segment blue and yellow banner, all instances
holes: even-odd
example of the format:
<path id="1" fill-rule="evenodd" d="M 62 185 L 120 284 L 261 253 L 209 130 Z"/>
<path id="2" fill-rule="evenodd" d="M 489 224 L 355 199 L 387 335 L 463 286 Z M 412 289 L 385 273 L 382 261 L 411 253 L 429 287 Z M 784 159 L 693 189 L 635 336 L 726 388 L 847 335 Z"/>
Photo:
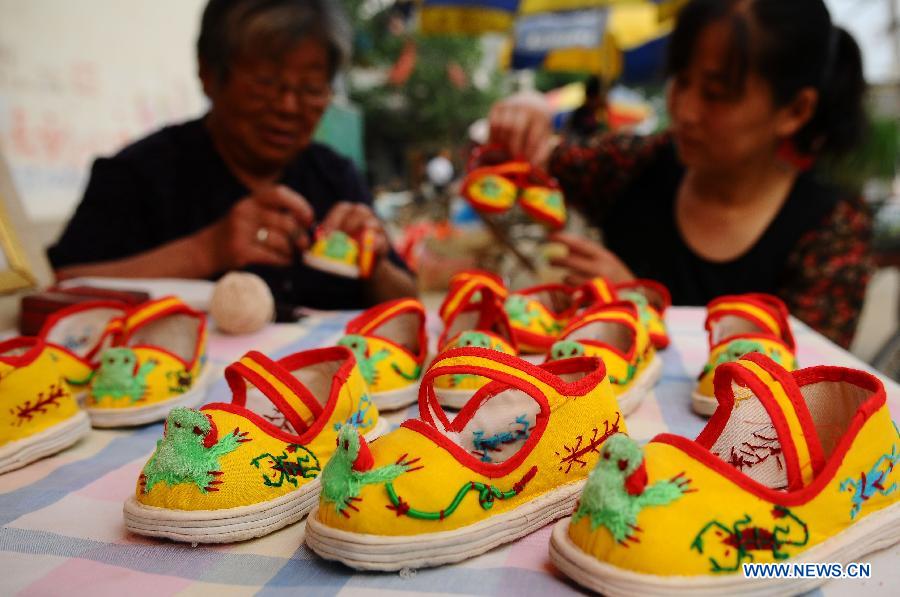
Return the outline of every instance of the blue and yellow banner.
<path id="1" fill-rule="evenodd" d="M 511 30 L 519 7 L 520 0 L 424 0 L 420 15 L 420 30 L 426 34 L 453 34 L 476 35 L 493 32 L 506 33 Z"/>

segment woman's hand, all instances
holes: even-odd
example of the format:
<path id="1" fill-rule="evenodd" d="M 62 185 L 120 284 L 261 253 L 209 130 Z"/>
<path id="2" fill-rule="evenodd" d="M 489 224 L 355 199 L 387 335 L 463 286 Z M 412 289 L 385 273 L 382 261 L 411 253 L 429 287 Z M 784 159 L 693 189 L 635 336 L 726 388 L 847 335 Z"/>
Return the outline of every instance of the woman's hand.
<path id="1" fill-rule="evenodd" d="M 307 230 L 311 225 L 315 214 L 305 198 L 283 185 L 277 185 L 259 189 L 233 206 L 227 215 L 198 234 L 201 244 L 212 260 L 212 273 L 242 268 L 250 264 L 260 264 L 276 266 L 287 266 L 292 263 L 295 248 L 303 251 L 309 244 Z"/>
<path id="2" fill-rule="evenodd" d="M 563 233 L 554 233 L 549 236 L 549 240 L 565 245 L 568 249 L 568 254 L 564 257 L 550 259 L 550 264 L 554 266 L 568 269 L 569 273 L 565 279 L 565 283 L 572 286 L 580 286 L 595 277 L 604 277 L 609 281 L 616 284 L 632 280 L 636 277 L 631 271 L 616 255 L 597 243 L 574 235 Z"/>
<path id="3" fill-rule="evenodd" d="M 552 110 L 543 95 L 533 92 L 516 94 L 493 105 L 489 115 L 490 134 L 489 141 L 507 148 L 513 155 L 522 156 L 528 159 L 535 165 L 544 168 L 556 143 L 553 133 L 552 120 Z"/>
<path id="4" fill-rule="evenodd" d="M 381 221 L 368 205 L 360 203 L 340 202 L 333 206 L 320 225 L 320 229 L 324 235 L 337 229 L 344 232 L 351 237 L 355 237 L 365 229 L 372 230 L 374 237 L 374 244 L 373 249 L 377 258 L 381 258 L 387 254 L 389 247 L 388 237 Z"/>

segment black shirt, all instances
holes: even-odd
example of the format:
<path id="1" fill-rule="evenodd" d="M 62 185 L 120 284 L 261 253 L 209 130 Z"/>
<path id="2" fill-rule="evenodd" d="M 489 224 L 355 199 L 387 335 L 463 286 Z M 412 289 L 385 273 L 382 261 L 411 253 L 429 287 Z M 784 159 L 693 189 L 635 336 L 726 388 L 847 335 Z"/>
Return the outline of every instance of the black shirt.
<path id="1" fill-rule="evenodd" d="M 225 215 L 235 203 L 249 194 L 249 190 L 233 175 L 217 152 L 201 118 L 165 128 L 127 147 L 114 157 L 96 159 L 84 196 L 57 244 L 47 250 L 54 269 L 76 264 L 108 261 L 134 255 L 196 232 Z M 313 208 L 317 221 L 321 221 L 336 202 L 345 201 L 372 204 L 371 197 L 352 163 L 325 146 L 313 143 L 287 166 L 279 182 L 303 195 Z M 325 273 L 305 266 L 298 255 L 290 268 L 255 266 L 247 268 L 265 278 L 278 302 L 324 309 L 352 309 L 366 306 L 362 282 Z M 392 253 L 391 260 L 405 268 L 399 257 Z"/>
<path id="2" fill-rule="evenodd" d="M 665 284 L 671 292 L 674 305 L 704 305 L 720 295 L 753 292 L 767 292 L 775 295 L 784 284 L 784 267 L 793 248 L 805 233 L 820 226 L 823 219 L 834 209 L 840 198 L 837 190 L 818 181 L 812 171 L 800 173 L 781 208 L 756 243 L 741 256 L 726 262 L 711 262 L 697 255 L 685 242 L 678 228 L 675 213 L 675 198 L 685 171 L 677 159 L 674 145 L 670 142 L 661 147 L 646 166 L 636 173 L 617 199 L 601 214 L 593 214 L 601 226 L 606 246 L 627 264 L 637 277 L 653 279 Z"/>

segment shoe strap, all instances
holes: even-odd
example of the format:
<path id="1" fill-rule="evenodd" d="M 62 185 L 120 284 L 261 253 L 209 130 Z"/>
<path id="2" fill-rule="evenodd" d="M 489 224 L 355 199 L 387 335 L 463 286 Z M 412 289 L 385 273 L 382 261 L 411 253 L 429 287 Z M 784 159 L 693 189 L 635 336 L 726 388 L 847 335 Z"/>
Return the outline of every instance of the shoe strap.
<path id="1" fill-rule="evenodd" d="M 206 319 L 204 314 L 191 308 L 177 297 L 169 296 L 140 304 L 126 314 L 123 319 L 121 331 L 124 340 L 131 336 L 135 331 L 159 319 L 176 314 L 185 314 L 193 316 L 199 319 Z"/>
<path id="2" fill-rule="evenodd" d="M 121 335 L 124 324 L 124 317 L 128 312 L 129 306 L 123 302 L 111 300 L 99 300 L 78 303 L 55 312 L 48 317 L 38 334 L 43 340 L 63 347 L 77 357 L 90 363 L 101 349 L 112 345 Z M 71 317 L 91 311 L 111 311 L 119 313 L 106 320 L 97 320 L 95 329 L 102 328 L 91 345 L 80 349 L 71 348 L 61 336 L 66 336 L 74 326 L 84 329 L 84 320 L 79 322 Z"/>
<path id="3" fill-rule="evenodd" d="M 649 343 L 649 336 L 647 331 L 640 320 L 638 312 L 634 304 L 626 301 L 618 301 L 609 304 L 597 306 L 580 315 L 565 328 L 560 336 L 560 340 L 565 340 L 576 331 L 595 323 L 614 323 L 624 325 L 632 331 L 632 341 L 629 351 L 623 351 L 616 347 L 605 338 L 599 336 L 595 337 L 581 336 L 577 339 L 608 347 L 627 360 L 632 360 L 638 347 L 646 347 Z"/>
<path id="4" fill-rule="evenodd" d="M 454 422 L 464 421 L 467 413 L 476 410 L 484 399 L 508 389 L 517 389 L 531 396 L 541 407 L 542 416 L 546 416 L 571 398 L 585 395 L 601 384 L 606 374 L 605 367 L 599 358 L 583 357 L 551 362 L 538 366 L 513 356 L 489 349 L 468 347 L 448 350 L 438 356 L 423 377 L 419 392 L 419 402 L 420 418 L 433 426 L 451 431 L 453 426 L 439 404 L 434 385 L 435 379 L 441 376 L 460 374 L 478 375 L 492 381 L 474 393 L 472 398 L 461 410 Z M 585 373 L 581 378 L 573 382 L 565 382 L 559 375 L 567 373 Z"/>
<path id="5" fill-rule="evenodd" d="M 246 408 L 247 384 L 252 385 L 265 395 L 285 417 L 291 424 L 298 435 L 302 435 L 309 427 L 311 421 L 315 420 L 322 412 L 323 408 L 309 390 L 282 363 L 290 357 L 275 362 L 258 351 L 249 351 L 238 361 L 225 368 L 225 377 L 233 395 L 232 403 Z"/>
<path id="6" fill-rule="evenodd" d="M 713 325 L 723 317 L 728 316 L 740 317 L 753 323 L 761 329 L 781 339 L 793 350 L 796 345 L 789 325 L 787 308 L 781 300 L 774 296 L 760 293 L 751 293 L 742 295 L 730 295 L 719 297 L 708 304 L 705 326 L 706 330 L 711 334 Z"/>
<path id="7" fill-rule="evenodd" d="M 719 405 L 706 427 L 697 439 L 699 443 L 752 478 L 774 489 L 796 490 L 808 486 L 825 465 L 824 455 L 815 425 L 799 387 L 791 374 L 767 357 L 758 353 L 751 353 L 734 362 L 721 365 L 715 371 L 714 388 Z"/>
<path id="8" fill-rule="evenodd" d="M 577 289 L 575 298 L 578 305 L 582 308 L 589 308 L 610 303 L 617 300 L 617 296 L 615 288 L 604 278 L 597 277 L 590 280 Z"/>
<path id="9" fill-rule="evenodd" d="M 616 285 L 616 290 L 618 293 L 632 291 L 642 294 L 647 300 L 649 306 L 661 315 L 671 306 L 671 294 L 666 286 L 654 280 L 644 279 L 636 279 L 631 281 L 622 283 Z"/>
<path id="10" fill-rule="evenodd" d="M 465 270 L 454 275 L 451 279 L 448 292 L 438 311 L 441 318 L 445 323 L 456 312 L 466 307 L 471 301 L 474 294 L 480 291 L 485 291 L 494 295 L 500 300 L 504 300 L 508 294 L 508 291 L 500 278 L 492 273 L 479 270 Z M 482 300 L 485 292 L 482 292 Z"/>
<path id="11" fill-rule="evenodd" d="M 376 333 L 378 328 L 397 316 L 406 313 L 413 313 L 419 316 L 420 320 L 424 325 L 426 314 L 424 306 L 418 299 L 404 298 L 385 302 L 370 308 L 351 320 L 345 328 L 346 333 L 364 335 Z"/>

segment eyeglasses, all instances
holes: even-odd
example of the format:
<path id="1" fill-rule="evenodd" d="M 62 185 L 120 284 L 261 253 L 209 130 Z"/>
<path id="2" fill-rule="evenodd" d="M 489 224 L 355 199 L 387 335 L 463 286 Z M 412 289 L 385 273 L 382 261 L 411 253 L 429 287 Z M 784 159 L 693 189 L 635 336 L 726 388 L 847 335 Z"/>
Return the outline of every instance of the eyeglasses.
<path id="1" fill-rule="evenodd" d="M 284 97 L 285 93 L 292 93 L 301 104 L 310 107 L 322 107 L 330 101 L 332 96 L 332 89 L 330 84 L 326 82 L 315 83 L 309 82 L 303 82 L 296 84 L 281 80 L 276 77 L 263 74 L 252 74 L 238 73 L 246 82 L 252 96 L 256 99 L 271 104 Z"/>

